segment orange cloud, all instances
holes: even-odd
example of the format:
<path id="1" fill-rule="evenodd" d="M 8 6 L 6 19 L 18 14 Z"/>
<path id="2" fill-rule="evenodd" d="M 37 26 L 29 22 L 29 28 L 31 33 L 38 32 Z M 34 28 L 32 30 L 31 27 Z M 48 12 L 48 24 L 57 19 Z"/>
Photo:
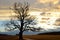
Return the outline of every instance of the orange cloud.
<path id="1" fill-rule="evenodd" d="M 49 0 L 50 1 L 46 0 L 38 0 L 38 2 L 42 3 L 46 3 L 51 1 Z"/>
<path id="2" fill-rule="evenodd" d="M 16 14 L 11 10 L 0 10 L 0 20 L 9 20 L 13 17 L 14 18 Z"/>
<path id="3" fill-rule="evenodd" d="M 51 3 L 56 4 L 60 1 L 58 0 L 36 0 L 40 3 L 46 3 L 53 2 Z"/>
<path id="4" fill-rule="evenodd" d="M 60 26 L 60 18 L 58 18 L 55 22 L 55 24 L 53 25 Z"/>

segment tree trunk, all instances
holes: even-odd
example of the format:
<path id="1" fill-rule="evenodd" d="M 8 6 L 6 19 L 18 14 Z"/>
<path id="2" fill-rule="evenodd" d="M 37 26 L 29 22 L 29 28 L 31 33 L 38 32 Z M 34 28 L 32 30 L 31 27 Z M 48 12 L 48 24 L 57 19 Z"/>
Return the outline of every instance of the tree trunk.
<path id="1" fill-rule="evenodd" d="M 19 40 L 23 40 L 23 32 L 19 32 Z"/>
<path id="2" fill-rule="evenodd" d="M 21 21 L 21 26 L 19 30 L 20 30 L 19 35 L 19 40 L 23 40 L 23 28 L 24 24 L 22 19 Z"/>

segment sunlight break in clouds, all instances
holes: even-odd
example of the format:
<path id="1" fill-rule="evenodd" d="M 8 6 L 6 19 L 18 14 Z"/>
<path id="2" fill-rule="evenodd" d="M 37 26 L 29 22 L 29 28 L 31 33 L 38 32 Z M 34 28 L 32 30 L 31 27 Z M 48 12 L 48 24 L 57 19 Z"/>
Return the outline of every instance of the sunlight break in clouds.
<path id="1" fill-rule="evenodd" d="M 51 29 L 55 29 L 59 27 L 60 27 L 58 24 L 60 23 L 60 20 L 59 23 L 55 21 L 59 18 L 60 18 L 60 12 L 45 12 L 45 13 L 34 11 L 36 12 L 30 12 L 30 15 L 36 16 L 36 18 L 38 22 L 37 27 L 40 27 L 46 30 Z M 56 23 L 57 23 L 57 24 L 56 25 Z M 54 24 L 55 24 L 55 25 L 54 26 Z M 59 26 L 56 26 L 57 25 Z"/>

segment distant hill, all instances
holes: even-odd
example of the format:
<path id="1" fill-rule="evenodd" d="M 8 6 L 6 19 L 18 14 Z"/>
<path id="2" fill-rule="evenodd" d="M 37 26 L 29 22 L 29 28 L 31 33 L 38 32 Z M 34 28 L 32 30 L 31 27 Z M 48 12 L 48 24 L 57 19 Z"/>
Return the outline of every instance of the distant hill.
<path id="1" fill-rule="evenodd" d="M 40 33 L 37 35 L 60 35 L 60 31 L 58 32 L 52 32 Z"/>
<path id="2" fill-rule="evenodd" d="M 60 31 L 50 32 L 52 31 L 47 32 L 43 31 L 45 32 L 28 32 L 26 31 L 22 34 L 27 35 L 34 35 L 38 34 L 39 35 L 46 35 L 44 34 L 51 35 L 60 35 Z M 20 32 L 17 30 L 13 31 L 5 32 L 0 32 L 1 36 L 2 34 L 6 35 L 4 34 L 9 35 L 16 35 Z"/>
<path id="3" fill-rule="evenodd" d="M 0 36 L 9 36 L 6 34 L 0 34 Z"/>
<path id="4" fill-rule="evenodd" d="M 19 33 L 19 30 L 16 30 L 14 31 L 3 32 L 0 32 L 0 34 L 4 34 L 11 35 L 15 35 Z M 34 35 L 38 33 L 39 32 L 28 32 L 26 31 L 22 34 L 27 35 Z"/>
<path id="5" fill-rule="evenodd" d="M 17 30 L 13 31 L 11 31 L 5 32 L 0 32 L 0 34 L 2 34 L 13 35 L 18 34 L 20 32 Z"/>

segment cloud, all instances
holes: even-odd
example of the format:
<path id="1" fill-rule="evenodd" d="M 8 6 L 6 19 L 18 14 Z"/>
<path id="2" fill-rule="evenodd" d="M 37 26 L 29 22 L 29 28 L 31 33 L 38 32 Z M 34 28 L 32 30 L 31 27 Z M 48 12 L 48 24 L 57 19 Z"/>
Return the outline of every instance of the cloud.
<path id="1" fill-rule="evenodd" d="M 36 0 L 40 3 L 46 3 L 51 1 L 49 0 L 50 1 L 47 0 Z"/>
<path id="2" fill-rule="evenodd" d="M 54 10 L 60 11 L 58 10 L 60 7 L 59 3 L 60 1 L 58 0 L 32 0 L 34 1 L 30 0 L 26 0 L 30 5 L 31 10 L 32 9 L 35 8 L 41 11 L 56 11 Z M 5 5 L 7 9 L 8 8 L 12 6 L 14 6 L 12 5 L 16 2 L 20 2 L 24 3 L 22 1 L 24 0 L 0 0 L 0 9 L 3 8 L 5 8 Z M 7 3 L 8 1 L 8 5 Z"/>
<path id="3" fill-rule="evenodd" d="M 53 2 L 51 3 L 56 4 L 60 1 L 58 0 L 36 0 L 40 3 L 48 3 Z"/>
<path id="4" fill-rule="evenodd" d="M 37 8 L 41 8 L 39 7 L 44 8 L 49 8 L 47 9 L 51 8 L 50 9 L 58 5 L 60 1 L 58 0 L 37 0 Z"/>
<path id="5" fill-rule="evenodd" d="M 56 27 L 57 26 L 60 26 L 60 18 L 58 18 L 55 22 Z"/>
<path id="6" fill-rule="evenodd" d="M 16 14 L 11 10 L 0 10 L 0 20 L 9 20 L 13 17 L 14 18 Z"/>

